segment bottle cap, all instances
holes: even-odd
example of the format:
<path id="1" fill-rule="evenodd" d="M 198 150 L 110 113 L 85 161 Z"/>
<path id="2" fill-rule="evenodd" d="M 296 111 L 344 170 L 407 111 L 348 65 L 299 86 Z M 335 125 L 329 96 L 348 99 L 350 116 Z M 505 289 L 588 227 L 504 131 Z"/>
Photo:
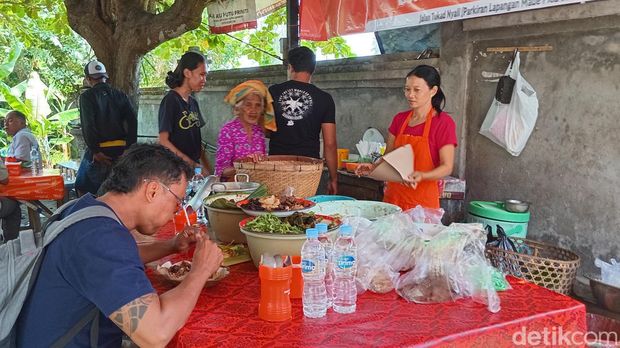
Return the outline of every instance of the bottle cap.
<path id="1" fill-rule="evenodd" d="M 201 174 L 202 172 L 202 168 L 200 167 L 195 167 L 194 169 L 194 173 L 197 175 Z"/>
<path id="2" fill-rule="evenodd" d="M 324 223 L 317 223 L 315 226 L 315 227 L 318 231 L 319 234 L 322 234 L 327 232 L 328 230 L 328 224 Z"/>
<path id="3" fill-rule="evenodd" d="M 306 229 L 306 234 L 307 238 L 317 238 L 318 236 L 318 230 L 315 228 L 310 228 Z"/>
<path id="4" fill-rule="evenodd" d="M 351 235 L 353 231 L 352 226 L 348 225 L 343 225 L 340 227 L 340 231 L 339 234 L 342 235 L 346 236 Z"/>

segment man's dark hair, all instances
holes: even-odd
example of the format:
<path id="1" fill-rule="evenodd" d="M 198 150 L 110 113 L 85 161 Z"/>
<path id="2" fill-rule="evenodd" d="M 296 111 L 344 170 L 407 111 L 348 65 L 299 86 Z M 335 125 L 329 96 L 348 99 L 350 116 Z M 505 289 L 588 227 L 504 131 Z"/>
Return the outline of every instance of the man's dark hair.
<path id="1" fill-rule="evenodd" d="M 100 187 L 99 194 L 103 194 L 107 192 L 126 193 L 132 192 L 141 184 L 144 179 L 151 179 L 158 180 L 167 185 L 181 181 L 183 173 L 188 181 L 191 177 L 193 170 L 187 163 L 167 148 L 157 144 L 134 144 L 121 156 L 109 175 Z"/>
<path id="2" fill-rule="evenodd" d="M 295 72 L 307 72 L 313 75 L 316 65 L 316 57 L 313 51 L 307 47 L 301 46 L 289 50 L 288 55 L 288 62 L 292 67 Z"/>
<path id="3" fill-rule="evenodd" d="M 26 115 L 21 112 L 17 110 L 11 110 L 6 114 L 5 118 L 11 117 L 15 117 L 20 119 L 21 120 L 25 123 L 26 123 Z"/>

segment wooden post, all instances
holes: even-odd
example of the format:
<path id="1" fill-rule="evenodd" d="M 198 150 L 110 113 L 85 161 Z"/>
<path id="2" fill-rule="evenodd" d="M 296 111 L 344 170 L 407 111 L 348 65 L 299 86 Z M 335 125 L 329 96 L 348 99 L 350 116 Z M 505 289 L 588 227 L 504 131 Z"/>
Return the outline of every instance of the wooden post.
<path id="1" fill-rule="evenodd" d="M 299 46 L 299 0 L 287 0 L 287 48 L 286 46 L 283 53 L 284 61 L 285 65 L 288 64 L 287 59 L 287 54 L 289 49 Z"/>

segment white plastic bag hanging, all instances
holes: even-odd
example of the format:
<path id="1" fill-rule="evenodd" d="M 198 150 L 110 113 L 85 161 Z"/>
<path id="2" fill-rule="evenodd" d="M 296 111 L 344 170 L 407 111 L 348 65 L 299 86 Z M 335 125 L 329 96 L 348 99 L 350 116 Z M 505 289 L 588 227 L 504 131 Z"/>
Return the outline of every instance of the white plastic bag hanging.
<path id="1" fill-rule="evenodd" d="M 519 52 L 517 52 L 513 62 L 507 69 L 505 75 L 510 77 L 515 80 L 514 88 L 510 100 L 509 104 L 503 104 L 495 98 L 494 99 L 481 127 L 480 133 L 505 149 L 514 156 L 518 156 L 524 148 L 534 128 L 538 114 L 538 101 L 536 93 L 532 87 L 523 77 L 519 72 L 520 58 Z"/>

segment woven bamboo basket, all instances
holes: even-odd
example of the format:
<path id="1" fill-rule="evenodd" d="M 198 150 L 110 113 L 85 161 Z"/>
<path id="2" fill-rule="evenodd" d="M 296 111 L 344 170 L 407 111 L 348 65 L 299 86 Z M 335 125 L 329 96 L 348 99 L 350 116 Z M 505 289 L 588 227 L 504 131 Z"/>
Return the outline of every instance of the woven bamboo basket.
<path id="1" fill-rule="evenodd" d="M 580 265 L 580 260 L 579 256 L 571 251 L 536 241 L 515 237 L 511 237 L 518 251 L 522 249 L 525 244 L 532 251 L 531 255 L 509 251 L 487 245 L 486 250 L 486 256 L 490 260 L 492 265 L 514 276 L 525 279 L 542 287 L 564 294 L 569 294 L 576 276 L 576 272 Z"/>
<path id="2" fill-rule="evenodd" d="M 270 194 L 279 194 L 288 187 L 293 187 L 295 196 L 304 198 L 315 195 L 319 184 L 323 169 L 323 160 L 308 157 L 298 156 L 272 155 L 274 156 L 266 156 L 265 160 L 258 162 L 254 162 L 250 159 L 241 159 L 234 162 L 234 166 L 238 174 L 247 174 L 253 182 L 258 182 L 264 184 L 267 188 Z"/>

